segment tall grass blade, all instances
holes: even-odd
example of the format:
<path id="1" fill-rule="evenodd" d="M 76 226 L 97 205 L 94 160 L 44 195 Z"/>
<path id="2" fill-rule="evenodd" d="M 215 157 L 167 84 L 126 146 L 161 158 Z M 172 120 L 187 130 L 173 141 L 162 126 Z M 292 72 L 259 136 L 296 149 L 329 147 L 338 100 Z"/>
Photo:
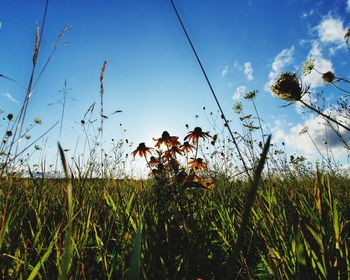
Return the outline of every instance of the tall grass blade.
<path id="1" fill-rule="evenodd" d="M 72 189 L 71 174 L 65 157 L 64 152 L 60 144 L 58 142 L 58 146 L 60 154 L 63 167 L 67 181 L 66 187 L 67 197 L 67 211 L 68 215 L 67 222 L 67 226 L 64 239 L 64 252 L 62 257 L 62 261 L 60 265 L 59 272 L 59 279 L 67 279 L 70 269 L 72 262 L 73 257 L 72 228 L 73 212 Z"/>
<path id="2" fill-rule="evenodd" d="M 129 269 L 127 277 L 128 280 L 135 280 L 140 278 L 141 266 L 141 254 L 142 234 L 142 218 L 141 221 L 138 227 L 133 243 L 133 250 L 132 248 L 129 264 Z"/>
<path id="3" fill-rule="evenodd" d="M 50 244 L 45 253 L 41 258 L 37 264 L 35 266 L 30 274 L 28 278 L 28 280 L 30 280 L 34 279 L 37 275 L 39 271 L 44 263 L 48 258 L 50 255 L 52 251 L 53 247 L 57 240 L 58 233 L 60 229 L 59 227 L 56 231 L 56 232 L 53 239 Z"/>
<path id="4" fill-rule="evenodd" d="M 232 265 L 237 258 L 238 258 L 243 245 L 244 235 L 249 223 L 250 212 L 251 212 L 256 195 L 263 168 L 266 161 L 267 155 L 270 145 L 271 139 L 271 135 L 269 135 L 266 142 L 257 167 L 254 176 L 253 180 L 250 187 L 249 193 L 248 193 L 246 202 L 245 202 L 241 225 L 238 232 L 238 236 L 237 241 L 235 245 L 234 251 L 230 259 L 231 260 L 230 264 Z M 232 267 L 229 266 L 228 279 L 232 279 Z"/>

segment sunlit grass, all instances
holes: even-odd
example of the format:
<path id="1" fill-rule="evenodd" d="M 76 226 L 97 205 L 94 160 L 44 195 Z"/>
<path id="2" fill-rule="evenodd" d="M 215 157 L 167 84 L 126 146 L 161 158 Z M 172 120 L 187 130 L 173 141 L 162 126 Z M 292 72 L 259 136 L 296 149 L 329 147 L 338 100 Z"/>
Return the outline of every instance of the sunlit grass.
<path id="1" fill-rule="evenodd" d="M 53 172 L 47 172 L 45 159 L 31 166 L 31 155 L 43 149 L 36 143 L 50 132 L 57 123 L 36 139 L 31 140 L 30 132 L 43 121 L 37 117 L 26 129 L 24 125 L 30 96 L 69 26 L 65 26 L 58 38 L 48 59 L 35 80 L 48 2 L 46 1 L 41 32 L 36 27 L 32 71 L 24 101 L 17 117 L 9 111 L 3 119 L 5 128 L 0 150 L 0 278 L 9 279 L 247 279 L 350 279 L 350 178 L 337 167 L 337 163 L 322 155 L 323 162 L 315 167 L 308 164 L 302 155 L 290 155 L 271 142 L 271 136 L 259 114 L 255 101 L 257 91 L 247 92 L 244 98 L 253 105 L 254 114 L 246 114 L 242 102 L 236 103 L 233 108 L 239 119 L 241 130 L 231 131 L 230 122 L 222 110 L 204 69 L 185 29 L 180 21 L 218 106 L 223 125 L 216 124 L 212 112 L 206 115 L 211 132 L 196 126 L 182 138 L 165 131 L 149 147 L 142 141 L 131 153 L 134 158 L 143 159 L 148 170 L 147 179 L 137 180 L 127 173 L 124 164 L 129 154 L 123 149 L 128 140 L 112 140 L 111 150 L 105 149 L 103 126 L 108 117 L 104 112 L 104 76 L 106 61 L 102 64 L 100 75 L 100 115 L 95 115 L 95 101 L 88 109 L 80 121 L 82 134 L 76 141 L 74 153 L 69 161 L 65 154 L 69 150 L 58 147 L 62 168 L 58 168 L 58 157 Z M 338 99 L 338 105 L 323 111 L 317 104 L 304 102 L 304 98 L 312 94 L 295 73 L 287 72 L 281 74 L 271 89 L 277 96 L 290 103 L 299 102 L 307 109 L 322 117 L 344 144 L 345 152 L 350 150 L 344 131 L 349 131 L 348 99 Z M 315 71 L 321 75 L 325 83 L 348 95 L 347 79 L 338 77 L 331 71 L 320 73 L 309 59 L 302 68 L 303 76 Z M 59 139 L 63 128 L 65 100 L 60 120 Z M 77 156 L 76 152 L 80 139 L 83 144 L 83 153 Z M 17 81 L 1 74 L 0 78 Z M 33 171 L 40 170 L 40 179 Z M 344 38 L 348 44 L 349 30 Z M 122 112 L 116 109 L 111 115 Z"/>

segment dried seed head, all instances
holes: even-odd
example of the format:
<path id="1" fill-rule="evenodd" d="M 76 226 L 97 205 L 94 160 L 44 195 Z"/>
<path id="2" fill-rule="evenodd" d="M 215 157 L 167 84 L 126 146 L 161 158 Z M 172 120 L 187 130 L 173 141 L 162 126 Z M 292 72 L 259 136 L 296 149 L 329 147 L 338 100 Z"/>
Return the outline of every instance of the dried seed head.
<path id="1" fill-rule="evenodd" d="M 40 26 L 36 25 L 35 42 L 34 52 L 33 59 L 33 65 L 36 65 L 37 60 L 39 52 L 39 27 Z"/>
<path id="2" fill-rule="evenodd" d="M 41 125 L 42 124 L 42 120 L 38 117 L 34 118 L 34 123 L 38 125 Z"/>
<path id="3" fill-rule="evenodd" d="M 334 73 L 330 71 L 327 72 L 322 75 L 323 82 L 324 81 L 326 83 L 332 83 L 335 77 Z"/>
<path id="4" fill-rule="evenodd" d="M 243 106 L 241 102 L 238 102 L 234 104 L 233 109 L 235 112 L 235 113 L 240 114 L 242 112 L 243 108 Z"/>
<path id="5" fill-rule="evenodd" d="M 302 89 L 298 78 L 295 73 L 286 72 L 281 74 L 279 78 L 271 87 L 272 92 L 278 97 L 284 100 L 291 101 L 297 101 L 301 99 L 302 95 Z"/>
<path id="6" fill-rule="evenodd" d="M 256 90 L 252 90 L 254 91 L 247 92 L 244 97 L 245 99 L 250 100 L 254 99 L 256 95 L 257 91 Z"/>
<path id="7" fill-rule="evenodd" d="M 12 115 L 11 113 L 7 115 L 7 118 L 10 122 L 13 118 L 13 113 Z"/>
<path id="8" fill-rule="evenodd" d="M 349 27 L 347 31 L 344 36 L 344 38 L 347 45 L 350 37 L 350 29 Z"/>

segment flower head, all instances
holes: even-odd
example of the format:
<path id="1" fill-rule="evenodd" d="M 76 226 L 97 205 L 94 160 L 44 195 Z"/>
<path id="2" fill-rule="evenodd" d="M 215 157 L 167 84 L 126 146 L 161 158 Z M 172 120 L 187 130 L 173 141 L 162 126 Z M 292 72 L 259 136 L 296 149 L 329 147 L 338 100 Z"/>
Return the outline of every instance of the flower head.
<path id="1" fill-rule="evenodd" d="M 244 97 L 245 99 L 250 100 L 254 99 L 256 96 L 257 91 L 253 90 L 254 91 L 247 92 Z"/>
<path id="2" fill-rule="evenodd" d="M 138 154 L 141 157 L 146 157 L 147 153 L 151 154 L 151 149 L 153 148 L 147 147 L 146 146 L 144 142 L 143 142 L 139 144 L 136 150 L 135 149 L 132 153 L 134 157 Z"/>
<path id="3" fill-rule="evenodd" d="M 235 112 L 235 113 L 240 114 L 242 112 L 243 108 L 243 106 L 241 102 L 238 102 L 234 104 L 233 109 Z"/>
<path id="4" fill-rule="evenodd" d="M 188 140 L 194 142 L 194 143 L 198 142 L 199 138 L 204 138 L 202 139 L 209 138 L 210 138 L 209 132 L 203 132 L 201 128 L 199 127 L 194 127 L 196 128 L 192 131 L 190 131 L 184 139 L 186 141 Z"/>
<path id="5" fill-rule="evenodd" d="M 206 169 L 207 165 L 203 160 L 202 158 L 196 158 L 198 159 L 192 158 L 193 159 L 189 160 L 188 165 L 196 170 L 201 170 Z"/>
<path id="6" fill-rule="evenodd" d="M 12 120 L 14 116 L 13 117 L 13 113 L 12 115 L 11 113 L 7 115 L 7 118 L 10 122 Z"/>
<path id="7" fill-rule="evenodd" d="M 40 125 L 42 124 L 42 120 L 38 117 L 37 117 L 35 118 L 34 119 L 34 123 Z"/>
<path id="8" fill-rule="evenodd" d="M 195 146 L 192 145 L 187 141 L 186 140 L 180 148 L 180 150 L 186 153 L 188 153 L 195 150 Z"/>
<path id="9" fill-rule="evenodd" d="M 170 135 L 167 131 L 163 131 L 162 135 L 159 139 L 153 138 L 154 141 L 158 141 L 157 142 L 155 145 L 155 147 L 160 148 L 161 144 L 164 144 L 168 146 L 174 146 L 179 144 L 177 136 L 170 136 Z"/>
<path id="10" fill-rule="evenodd" d="M 348 42 L 350 37 L 350 27 L 345 34 L 344 36 L 345 42 L 348 46 Z"/>
<path id="11" fill-rule="evenodd" d="M 209 189 L 213 189 L 215 185 L 211 180 L 205 179 L 201 182 L 203 186 Z"/>
<path id="12" fill-rule="evenodd" d="M 151 156 L 149 161 L 148 163 L 150 167 L 155 167 L 160 163 L 159 159 L 158 159 L 153 156 Z"/>
<path id="13" fill-rule="evenodd" d="M 295 73 L 286 72 L 282 74 L 281 74 L 279 78 L 271 87 L 271 89 L 276 96 L 284 100 L 291 101 L 296 101 L 300 100 L 303 94 L 302 93 L 302 89 L 298 78 Z"/>
<path id="14" fill-rule="evenodd" d="M 330 71 L 327 72 L 322 75 L 323 82 L 324 81 L 326 83 L 332 83 L 335 77 L 334 73 Z"/>
<path id="15" fill-rule="evenodd" d="M 301 71 L 303 76 L 305 76 L 309 75 L 314 68 L 314 60 L 312 59 L 308 59 L 304 64 Z"/>
<path id="16" fill-rule="evenodd" d="M 176 154 L 181 155 L 182 155 L 182 151 L 180 150 L 178 146 L 173 146 L 165 152 L 165 156 L 168 158 L 176 158 Z"/>
<path id="17" fill-rule="evenodd" d="M 179 169 L 180 169 L 181 165 L 176 159 L 172 158 L 165 164 L 165 167 L 164 165 L 165 170 L 170 171 L 175 171 L 173 172 L 178 173 Z"/>

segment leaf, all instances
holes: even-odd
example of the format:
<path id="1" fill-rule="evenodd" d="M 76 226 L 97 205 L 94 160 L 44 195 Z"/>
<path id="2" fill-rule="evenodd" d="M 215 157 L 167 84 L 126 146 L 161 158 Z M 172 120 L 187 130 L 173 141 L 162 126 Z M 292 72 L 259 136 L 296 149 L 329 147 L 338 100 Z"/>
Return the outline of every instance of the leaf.
<path id="1" fill-rule="evenodd" d="M 141 254 L 142 234 L 142 220 L 137 230 L 136 234 L 134 238 L 133 247 L 130 258 L 129 265 L 129 269 L 127 277 L 127 279 L 132 280 L 136 279 L 135 280 L 140 278 L 141 264 Z"/>
<path id="2" fill-rule="evenodd" d="M 56 232 L 53 239 L 50 244 L 45 253 L 38 262 L 33 269 L 28 278 L 28 280 L 31 280 L 35 278 L 35 277 L 38 273 L 45 261 L 47 260 L 51 253 L 54 245 L 57 239 L 58 233 L 60 229 L 59 227 L 56 231 Z"/>

